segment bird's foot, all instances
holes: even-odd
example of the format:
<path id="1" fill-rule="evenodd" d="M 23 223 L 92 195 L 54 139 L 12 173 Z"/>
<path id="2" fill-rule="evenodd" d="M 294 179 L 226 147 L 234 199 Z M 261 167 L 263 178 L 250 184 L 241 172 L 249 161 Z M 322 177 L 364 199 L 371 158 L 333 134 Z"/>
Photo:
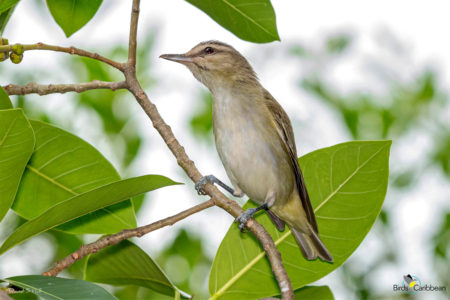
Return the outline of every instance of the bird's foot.
<path id="1" fill-rule="evenodd" d="M 244 232 L 245 225 L 248 220 L 253 217 L 253 216 L 258 210 L 255 208 L 249 208 L 240 215 L 235 220 L 236 223 L 239 223 L 239 228 L 241 232 Z"/>
<path id="2" fill-rule="evenodd" d="M 212 175 L 206 175 L 208 176 L 204 176 L 198 180 L 198 181 L 195 185 L 195 189 L 196 189 L 198 194 L 201 195 L 206 195 L 206 193 L 203 189 L 204 185 L 208 183 L 214 183 L 215 181 L 215 177 Z"/>
<path id="3" fill-rule="evenodd" d="M 242 197 L 244 195 L 242 191 L 239 191 L 239 193 L 236 193 L 234 189 L 230 187 L 218 179 L 213 175 L 207 175 L 203 177 L 195 184 L 195 189 L 196 189 L 199 195 L 206 195 L 205 191 L 203 189 L 204 185 L 208 183 L 215 184 L 217 184 L 233 195 L 238 197 Z"/>

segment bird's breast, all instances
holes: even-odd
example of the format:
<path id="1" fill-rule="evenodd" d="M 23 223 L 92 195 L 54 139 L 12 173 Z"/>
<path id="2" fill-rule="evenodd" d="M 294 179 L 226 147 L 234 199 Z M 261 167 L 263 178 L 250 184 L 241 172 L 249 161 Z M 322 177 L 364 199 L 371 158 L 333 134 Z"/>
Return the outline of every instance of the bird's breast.
<path id="1" fill-rule="evenodd" d="M 280 140 L 271 120 L 266 111 L 255 102 L 251 103 L 251 99 L 241 99 L 228 94 L 218 98 L 215 94 L 213 105 L 213 127 L 217 150 L 230 179 L 251 198 L 257 202 L 263 203 L 270 192 L 282 197 L 287 197 L 293 187 L 293 177 L 288 158 L 282 147 Z"/>

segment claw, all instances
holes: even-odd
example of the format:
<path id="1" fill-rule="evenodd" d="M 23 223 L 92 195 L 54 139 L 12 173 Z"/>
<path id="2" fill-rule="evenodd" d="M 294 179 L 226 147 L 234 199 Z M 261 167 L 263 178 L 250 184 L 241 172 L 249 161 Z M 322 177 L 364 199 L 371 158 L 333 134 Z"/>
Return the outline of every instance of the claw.
<path id="1" fill-rule="evenodd" d="M 195 184 L 195 188 L 197 191 L 199 195 L 206 195 L 206 193 L 203 189 L 204 185 L 210 181 L 209 178 L 210 175 L 206 176 L 205 176 L 199 179 L 197 183 Z"/>
<path id="2" fill-rule="evenodd" d="M 249 208 L 240 215 L 235 220 L 236 223 L 239 223 L 239 228 L 241 232 L 244 232 L 246 222 L 251 218 L 252 218 L 254 214 L 257 210 L 254 208 Z"/>

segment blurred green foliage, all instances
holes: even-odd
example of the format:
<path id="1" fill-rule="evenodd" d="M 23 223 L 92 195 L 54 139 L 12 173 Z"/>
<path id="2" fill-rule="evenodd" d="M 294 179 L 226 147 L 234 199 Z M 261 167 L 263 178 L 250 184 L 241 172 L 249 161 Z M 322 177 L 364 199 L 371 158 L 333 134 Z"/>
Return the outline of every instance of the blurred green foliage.
<path id="1" fill-rule="evenodd" d="M 413 164 L 400 167 L 398 162 L 391 171 L 391 187 L 400 191 L 410 189 L 421 177 L 426 167 L 439 167 L 445 176 L 449 177 L 450 155 L 450 127 L 444 112 L 449 109 L 448 95 L 439 87 L 437 73 L 430 68 L 426 68 L 411 79 L 405 81 L 387 76 L 382 78 L 383 84 L 389 88 L 383 93 L 367 92 L 362 86 L 359 92 L 355 86 L 351 92 L 341 92 L 327 80 L 328 66 L 341 59 L 344 54 L 351 53 L 352 37 L 348 34 L 339 34 L 331 36 L 323 42 L 321 50 L 315 49 L 300 44 L 291 48 L 290 53 L 300 59 L 302 63 L 315 65 L 301 80 L 301 87 L 337 112 L 346 128 L 353 139 L 393 139 L 393 148 L 401 141 L 409 138 L 418 132 L 425 133 L 430 141 L 432 149 L 429 153 Z M 390 211 L 385 208 L 381 212 L 377 229 L 383 240 L 382 252 L 362 270 L 353 267 L 354 262 L 348 261 L 340 270 L 343 282 L 349 291 L 356 292 L 356 299 L 377 299 L 386 297 L 386 295 L 377 295 L 375 285 L 367 280 L 377 270 L 387 265 L 391 265 L 397 262 L 397 245 L 392 234 L 393 230 Z M 449 239 L 450 229 L 449 214 L 433 241 L 435 251 L 434 260 L 439 278 L 449 278 L 448 265 Z M 390 67 L 387 62 L 379 61 L 369 61 L 369 64 L 375 65 L 387 75 Z M 449 284 L 448 280 L 444 279 L 444 284 Z"/>
<path id="2" fill-rule="evenodd" d="M 212 263 L 212 259 L 206 255 L 203 240 L 194 234 L 182 229 L 177 234 L 173 242 L 166 246 L 157 259 L 158 264 L 163 267 L 167 274 L 177 285 L 180 289 L 188 291 L 197 298 L 204 299 L 209 296 L 207 286 L 209 271 Z"/>
<path id="3" fill-rule="evenodd" d="M 129 169 L 132 163 L 137 156 L 143 140 L 134 114 L 136 110 L 133 109 L 135 102 L 126 91 L 93 90 L 83 93 L 74 95 L 76 103 L 83 109 L 94 112 L 96 116 L 100 118 L 103 128 L 101 135 L 102 137 L 106 136 L 111 149 L 112 149 L 120 165 L 116 166 L 123 176 L 131 175 Z M 69 63 L 71 69 L 75 74 L 78 82 L 83 82 L 96 80 L 107 81 L 119 81 L 123 80 L 122 75 L 116 70 L 98 61 L 82 57 L 72 57 Z M 137 75 L 144 89 L 151 88 L 156 81 L 149 74 L 148 70 L 151 69 L 151 63 L 152 51 L 155 35 L 149 34 L 138 49 L 137 56 Z M 118 61 L 125 61 L 127 58 L 127 48 L 124 46 L 118 46 L 108 51 L 102 50 L 106 56 Z M 142 205 L 144 198 L 143 194 L 132 199 L 134 204 L 135 211 L 138 212 Z"/>
<path id="4" fill-rule="evenodd" d="M 212 263 L 211 259 L 205 252 L 205 248 L 203 240 L 187 230 L 181 229 L 176 235 L 173 241 L 166 246 L 156 258 L 156 261 L 162 268 L 169 278 L 181 289 L 189 292 L 197 299 L 207 299 L 209 295 L 207 288 L 209 270 Z M 174 298 L 163 295 L 142 287 L 129 286 L 122 288 L 116 288 L 115 296 L 121 299 L 138 299 L 155 300 L 172 299 Z"/>
<path id="5" fill-rule="evenodd" d="M 448 288 L 450 285 L 450 270 L 449 266 L 450 256 L 450 213 L 447 213 L 444 217 L 442 223 L 438 229 L 432 240 L 434 247 L 434 265 L 439 275 L 440 284 L 444 285 Z"/>
<path id="6" fill-rule="evenodd" d="M 200 96 L 198 97 L 200 101 L 196 101 L 197 108 L 192 115 L 190 119 L 189 127 L 191 131 L 196 137 L 209 142 L 212 142 L 212 97 L 211 93 L 205 90 L 201 90 Z"/>
<path id="7" fill-rule="evenodd" d="M 447 127 L 442 126 L 442 133 L 438 136 L 436 146 L 431 156 L 432 162 L 441 167 L 442 171 L 446 174 L 446 176 L 450 178 L 450 128 L 445 128 Z"/>
<path id="8" fill-rule="evenodd" d="M 344 35 L 337 35 L 329 38 L 326 42 L 326 50 L 330 53 L 334 53 L 338 54 L 345 50 L 350 44 L 351 40 L 350 36 Z"/>
<path id="9" fill-rule="evenodd" d="M 436 90 L 436 85 L 435 74 L 430 71 L 426 71 L 412 82 L 404 84 L 395 84 L 389 94 L 381 97 L 385 99 L 379 99 L 374 95 L 356 92 L 351 94 L 341 95 L 330 87 L 318 77 L 312 78 L 305 78 L 302 83 L 303 88 L 314 94 L 321 100 L 331 105 L 341 113 L 344 122 L 354 139 L 395 138 L 403 134 L 408 130 L 411 129 L 420 118 L 428 117 L 430 113 L 429 106 L 430 102 L 438 100 L 435 94 Z"/>
<path id="10" fill-rule="evenodd" d="M 76 94 L 77 103 L 83 108 L 94 111 L 101 120 L 104 130 L 118 157 L 121 164 L 118 169 L 126 171 L 138 153 L 142 142 L 141 136 L 139 135 L 138 124 L 134 122 L 132 106 L 129 102 L 134 101 L 126 91 L 92 90 L 84 93 Z M 77 75 L 77 81 L 83 82 L 96 80 L 105 81 L 119 81 L 123 80 L 121 74 L 116 70 L 98 61 L 82 57 L 74 57 L 70 62 L 70 69 L 74 71 Z M 150 60 L 152 47 L 154 40 L 154 35 L 149 34 L 146 38 L 138 50 L 138 64 L 137 68 L 138 72 L 138 76 L 144 89 L 148 88 L 152 86 L 153 80 L 149 78 L 147 70 L 151 67 Z M 106 56 L 119 61 L 125 61 L 127 58 L 127 48 L 120 46 L 106 52 Z"/>

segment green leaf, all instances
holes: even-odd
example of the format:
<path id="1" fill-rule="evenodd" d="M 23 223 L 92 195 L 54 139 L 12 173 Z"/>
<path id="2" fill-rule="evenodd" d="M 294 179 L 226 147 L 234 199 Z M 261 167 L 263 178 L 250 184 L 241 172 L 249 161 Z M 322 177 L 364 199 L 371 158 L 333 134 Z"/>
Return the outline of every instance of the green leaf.
<path id="1" fill-rule="evenodd" d="M 87 281 L 37 275 L 28 275 L 24 276 L 19 276 L 7 278 L 2 280 L 19 287 L 23 289 L 27 292 L 30 292 L 39 296 L 43 299 L 48 299 L 52 300 L 59 299 L 69 300 L 82 299 L 88 300 L 89 299 L 101 300 L 117 299 L 106 291 L 105 289 L 97 285 Z"/>
<path id="2" fill-rule="evenodd" d="M 23 109 L 10 109 L 6 110 L 0 110 L 0 222 L 11 206 L 15 198 L 22 175 L 29 159 L 33 151 L 35 142 L 33 131 L 22 110 Z M 3 91 L 0 87 L 0 98 L 2 98 L 1 92 Z"/>
<path id="3" fill-rule="evenodd" d="M 334 297 L 332 292 L 328 286 L 305 286 L 305 287 L 298 289 L 294 291 L 294 295 L 295 299 L 303 300 L 310 299 L 330 300 L 334 300 Z"/>
<path id="4" fill-rule="evenodd" d="M 13 12 L 19 1 L 20 0 L 2 0 L 0 3 L 0 36 L 2 35 L 5 28 Z M 0 104 L 0 110 L 1 108 L 1 102 Z"/>
<path id="5" fill-rule="evenodd" d="M 21 226 L 7 238 L 0 249 L 0 255 L 12 247 L 40 233 L 72 220 L 77 223 L 82 221 L 80 217 L 105 207 L 125 200 L 131 197 L 166 186 L 178 184 L 177 183 L 163 176 L 157 175 L 147 175 L 123 180 L 108 184 L 66 200 L 55 205 L 39 216 L 29 221 Z"/>
<path id="6" fill-rule="evenodd" d="M 347 35 L 341 34 L 339 35 L 333 36 L 329 38 L 326 42 L 326 48 L 329 53 L 335 53 L 337 54 L 341 53 L 349 47 L 351 43 L 351 37 Z"/>
<path id="7" fill-rule="evenodd" d="M 19 1 L 20 0 L 2 0 L 0 3 L 0 13 L 2 13 L 7 10 L 16 5 Z"/>
<path id="8" fill-rule="evenodd" d="M 81 139 L 67 132 L 53 126 L 37 121 L 30 121 L 36 135 L 36 147 L 22 179 L 17 196 L 12 208 L 15 212 L 26 219 L 32 219 L 38 216 L 49 208 L 58 203 L 103 185 L 119 180 L 120 176 L 111 164 L 93 147 Z M 123 229 L 136 227 L 136 223 L 134 211 L 130 201 L 125 201 L 115 205 L 99 210 L 63 227 L 65 231 L 76 234 L 91 233 L 103 234 L 114 233 Z"/>
<path id="9" fill-rule="evenodd" d="M 11 298 L 15 300 L 39 300 L 39 297 L 35 294 L 27 292 L 20 292 L 18 293 L 14 293 L 7 295 Z"/>
<path id="10" fill-rule="evenodd" d="M 12 109 L 13 107 L 12 103 L 8 95 L 2 87 L 0 85 L 0 110 L 7 109 Z"/>
<path id="11" fill-rule="evenodd" d="M 90 255 L 88 261 L 85 276 L 85 280 L 114 285 L 130 285 L 146 287 L 160 293 L 170 296 L 174 296 L 177 289 L 165 275 L 154 261 L 140 248 L 128 240 L 126 240 L 116 245 L 108 247 L 102 251 L 100 255 Z M 190 296 L 186 295 L 187 299 Z"/>
<path id="12" fill-rule="evenodd" d="M 1 13 L 0 14 L 0 36 L 2 35 L 7 24 L 16 6 L 14 6 Z M 4 55 L 4 53 L 1 54 Z"/>
<path id="13" fill-rule="evenodd" d="M 53 17 L 56 22 L 63 30 L 66 36 L 69 37 L 80 29 L 93 18 L 100 6 L 103 0 L 47 0 L 47 5 Z"/>
<path id="14" fill-rule="evenodd" d="M 188 2 L 195 6 L 210 16 L 214 20 L 222 26 L 240 38 L 251 42 L 264 43 L 280 40 L 277 30 L 275 13 L 270 0 L 186 0 Z"/>
<path id="15" fill-rule="evenodd" d="M 354 141 L 318 150 L 303 156 L 299 160 L 307 186 L 318 224 L 320 237 L 333 256 L 335 262 L 332 264 L 319 261 L 308 261 L 303 257 L 297 244 L 289 230 L 279 232 L 265 213 L 258 214 L 256 218 L 269 232 L 282 256 L 283 262 L 295 290 L 317 280 L 339 267 L 355 251 L 374 223 L 380 211 L 387 190 L 389 166 L 388 161 L 391 141 Z M 238 225 L 233 224 L 223 240 L 217 252 L 210 275 L 209 289 L 213 299 L 237 299 L 259 298 L 279 294 L 279 289 L 274 279 L 263 249 L 252 235 L 239 233 Z M 255 207 L 248 202 L 247 206 Z"/>

